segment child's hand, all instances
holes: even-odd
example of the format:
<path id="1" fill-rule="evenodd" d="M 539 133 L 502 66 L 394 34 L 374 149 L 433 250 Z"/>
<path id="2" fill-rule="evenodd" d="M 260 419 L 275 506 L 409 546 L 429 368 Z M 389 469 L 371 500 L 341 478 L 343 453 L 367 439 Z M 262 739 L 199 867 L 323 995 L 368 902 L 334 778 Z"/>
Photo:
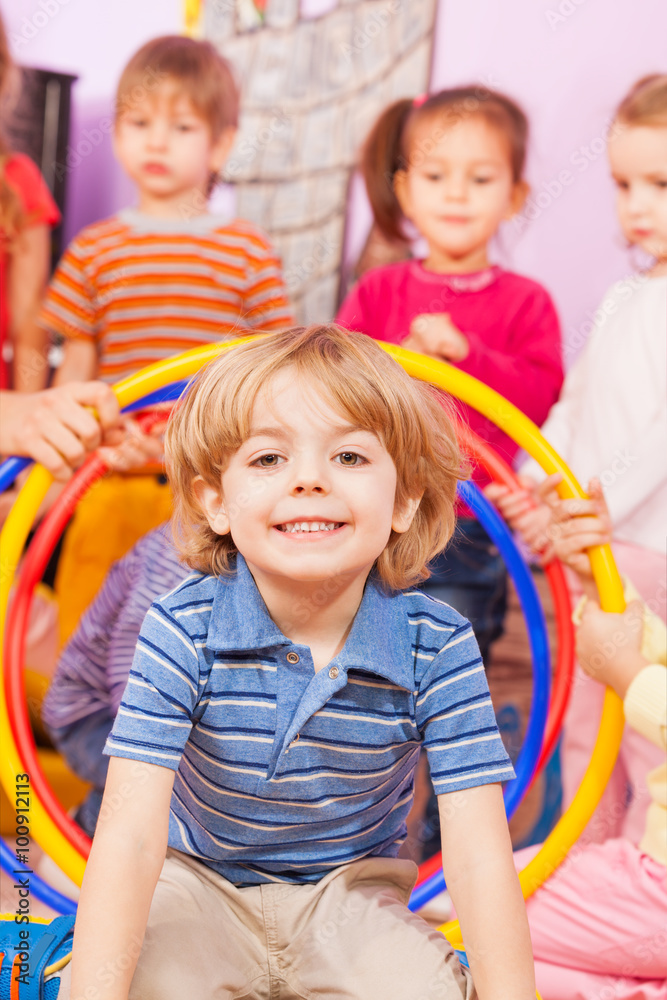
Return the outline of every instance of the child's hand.
<path id="1" fill-rule="evenodd" d="M 138 470 L 150 465 L 162 465 L 164 460 L 164 449 L 163 438 L 169 412 L 151 423 L 150 429 L 143 429 L 135 419 L 126 417 L 124 425 L 125 434 L 124 439 L 113 447 L 106 446 L 99 448 L 99 454 L 110 469 L 119 472 L 126 472 Z"/>
<path id="2" fill-rule="evenodd" d="M 524 489 L 514 490 L 501 484 L 491 483 L 485 488 L 484 493 L 496 506 L 513 531 L 519 534 L 526 545 L 536 554 L 540 554 L 543 562 L 548 562 L 554 555 L 551 539 L 552 517 L 552 505 L 557 499 L 555 488 L 562 477 L 558 474 L 553 474 L 538 485 L 529 477 L 518 477 Z"/>
<path id="3" fill-rule="evenodd" d="M 577 656 L 584 671 L 593 678 L 612 687 L 623 699 L 633 679 L 648 662 L 641 652 L 643 629 L 643 612 L 641 601 L 633 601 L 622 614 L 604 612 L 594 600 L 589 599 L 585 606 L 576 641 Z"/>
<path id="4" fill-rule="evenodd" d="M 402 342 L 401 346 L 427 355 L 439 360 L 458 362 L 462 361 L 468 356 L 470 349 L 468 338 L 453 324 L 448 313 L 429 313 L 418 315 L 412 320 L 408 337 Z"/>
<path id="5" fill-rule="evenodd" d="M 85 383 L 74 382 L 39 392 L 26 394 L 13 392 L 2 392 L 2 425 L 0 429 L 0 441 L 3 451 L 29 456 L 46 467 L 57 480 L 65 482 L 71 477 L 72 471 L 84 461 L 86 454 L 98 446 L 103 433 L 109 433 L 118 423 L 119 406 L 113 391 L 106 383 L 92 381 Z M 96 415 L 89 411 L 94 407 Z"/>
<path id="6" fill-rule="evenodd" d="M 587 550 L 594 546 L 608 544 L 611 540 L 612 529 L 611 518 L 598 479 L 592 479 L 588 487 L 589 498 L 585 500 L 578 499 L 556 500 L 552 502 L 552 515 L 553 523 L 551 531 L 552 544 L 556 556 L 584 579 L 592 576 Z"/>
<path id="7" fill-rule="evenodd" d="M 484 494 L 497 508 L 505 520 L 512 529 L 516 530 L 518 521 L 529 511 L 534 510 L 536 506 L 536 483 L 531 477 L 518 477 L 523 489 L 513 489 L 503 484 L 495 482 L 489 483 L 484 489 Z"/>

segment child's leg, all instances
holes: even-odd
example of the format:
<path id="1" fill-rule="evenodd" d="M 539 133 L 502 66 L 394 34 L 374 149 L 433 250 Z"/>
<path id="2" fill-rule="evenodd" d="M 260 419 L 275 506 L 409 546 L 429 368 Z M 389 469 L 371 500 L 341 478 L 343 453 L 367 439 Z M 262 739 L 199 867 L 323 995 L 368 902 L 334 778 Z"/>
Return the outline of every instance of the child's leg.
<path id="1" fill-rule="evenodd" d="M 556 965 L 535 961 L 535 969 L 536 981 L 543 1000 L 620 1000 L 665 1000 L 665 982 L 663 978 L 650 980 L 616 976 L 602 976 L 585 972 L 580 969 L 569 969 Z"/>
<path id="2" fill-rule="evenodd" d="M 462 969 L 444 937 L 405 907 L 417 872 L 413 863 L 389 859 L 369 859 L 336 869 L 314 885 L 267 884 L 239 889 L 194 859 L 170 850 L 153 899 L 146 935 L 130 991 L 130 1000 L 220 1000 L 246 997 L 306 1000 L 333 995 L 345 1000 L 474 1000 L 476 995 L 468 972 Z"/>
<path id="3" fill-rule="evenodd" d="M 569 704 L 564 721 L 561 749 L 561 769 L 563 792 L 563 811 L 569 807 L 589 765 L 601 719 L 604 696 L 604 686 L 589 677 L 577 665 Z M 620 835 L 623 818 L 627 809 L 628 783 L 623 760 L 619 758 L 595 813 L 585 829 L 580 842 L 600 842 Z"/>
<path id="4" fill-rule="evenodd" d="M 263 887 L 267 901 L 273 897 L 274 903 L 267 908 L 275 920 L 278 969 L 291 990 L 284 995 L 303 998 L 335 996 L 348 1000 L 473 1000 L 477 996 L 469 972 L 461 967 L 446 938 L 406 907 L 417 874 L 413 862 L 392 859 L 368 858 L 343 867 L 329 874 L 316 885 L 291 888 L 276 886 Z"/>
<path id="5" fill-rule="evenodd" d="M 129 1000 L 221 1000 L 245 997 L 269 998 L 267 950 L 264 928 L 260 887 L 240 890 L 199 861 L 179 852 L 169 850 L 152 902 L 145 937 L 130 990 Z"/>
<path id="6" fill-rule="evenodd" d="M 621 838 L 601 844 L 589 844 L 581 848 L 576 846 L 560 868 L 526 903 L 536 965 L 537 985 L 544 1000 L 559 1000 L 563 997 L 606 997 L 604 989 L 611 981 L 615 991 L 608 995 L 616 1000 L 663 996 L 651 984 L 660 981 L 664 992 L 664 978 L 667 974 L 667 891 L 665 868 Z M 514 854 L 517 868 L 521 870 L 540 847 L 532 847 Z"/>

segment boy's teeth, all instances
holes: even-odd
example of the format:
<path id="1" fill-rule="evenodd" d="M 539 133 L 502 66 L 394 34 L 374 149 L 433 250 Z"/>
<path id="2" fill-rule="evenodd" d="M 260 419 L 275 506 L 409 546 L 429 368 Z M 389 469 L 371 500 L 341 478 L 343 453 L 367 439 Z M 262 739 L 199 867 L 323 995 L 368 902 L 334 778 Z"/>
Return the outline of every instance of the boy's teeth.
<path id="1" fill-rule="evenodd" d="M 284 530 L 291 533 L 298 532 L 308 532 L 322 530 L 334 530 L 336 526 L 336 522 L 297 522 L 285 525 Z"/>

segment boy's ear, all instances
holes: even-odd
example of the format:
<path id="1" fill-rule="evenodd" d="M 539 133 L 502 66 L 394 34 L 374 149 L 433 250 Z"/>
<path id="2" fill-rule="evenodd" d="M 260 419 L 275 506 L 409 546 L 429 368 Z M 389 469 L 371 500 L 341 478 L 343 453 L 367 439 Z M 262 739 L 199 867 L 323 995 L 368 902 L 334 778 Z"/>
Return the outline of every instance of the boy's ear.
<path id="1" fill-rule="evenodd" d="M 230 532 L 230 524 L 224 504 L 221 489 L 209 485 L 200 475 L 192 480 L 191 486 L 200 506 L 206 517 L 211 528 L 216 534 L 224 535 Z"/>
<path id="2" fill-rule="evenodd" d="M 404 533 L 409 529 L 411 525 L 420 503 L 423 494 L 415 498 L 408 498 L 402 508 L 395 507 L 392 519 L 392 529 L 398 533 Z"/>
<path id="3" fill-rule="evenodd" d="M 229 126 L 223 130 L 221 134 L 213 145 L 211 150 L 209 166 L 212 172 L 218 173 L 221 171 L 229 156 L 237 134 L 237 129 L 233 126 Z"/>
<path id="4" fill-rule="evenodd" d="M 522 209 L 527 199 L 530 192 L 530 187 L 528 183 L 524 181 L 515 182 L 512 192 L 508 209 L 505 216 L 506 221 L 510 219 L 519 213 Z"/>

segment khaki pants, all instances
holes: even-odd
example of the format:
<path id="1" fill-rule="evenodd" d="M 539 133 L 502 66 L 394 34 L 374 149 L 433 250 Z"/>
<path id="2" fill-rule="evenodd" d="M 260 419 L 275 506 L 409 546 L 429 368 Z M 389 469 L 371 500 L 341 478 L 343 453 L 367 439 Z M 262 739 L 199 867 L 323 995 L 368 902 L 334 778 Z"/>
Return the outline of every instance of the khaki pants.
<path id="1" fill-rule="evenodd" d="M 406 906 L 416 875 L 416 867 L 411 861 L 371 858 L 343 866 L 324 877 L 319 883 L 298 886 L 273 883 L 239 889 L 200 862 L 180 852 L 169 850 L 151 907 L 146 935 L 130 991 L 130 1000 L 234 1000 L 239 997 L 260 1000 L 325 1000 L 474 1000 L 476 994 L 468 971 L 462 968 L 445 938 Z"/>

